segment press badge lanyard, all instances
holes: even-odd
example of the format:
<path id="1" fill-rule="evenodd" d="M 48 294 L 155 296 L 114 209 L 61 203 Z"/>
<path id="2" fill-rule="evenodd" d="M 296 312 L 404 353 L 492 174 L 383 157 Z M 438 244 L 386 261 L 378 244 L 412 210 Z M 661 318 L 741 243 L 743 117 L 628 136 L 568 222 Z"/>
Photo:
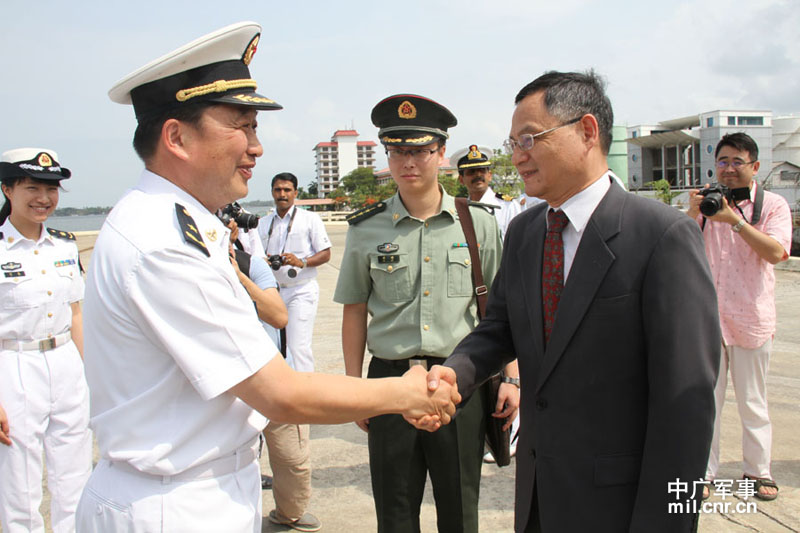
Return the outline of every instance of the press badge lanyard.
<path id="1" fill-rule="evenodd" d="M 284 253 L 288 239 L 298 207 L 294 206 L 294 208 L 288 224 L 286 235 L 283 246 L 279 255 L 281 255 Z M 270 239 L 273 231 L 275 219 L 279 216 L 276 209 L 275 215 L 271 221 L 270 226 L 268 230 L 267 249 L 267 253 L 268 255 L 269 245 Z"/>

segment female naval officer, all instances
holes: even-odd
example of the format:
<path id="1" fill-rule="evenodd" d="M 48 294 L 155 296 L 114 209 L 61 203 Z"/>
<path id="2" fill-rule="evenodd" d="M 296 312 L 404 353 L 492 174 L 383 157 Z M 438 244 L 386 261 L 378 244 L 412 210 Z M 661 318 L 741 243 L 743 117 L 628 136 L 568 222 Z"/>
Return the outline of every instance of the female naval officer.
<path id="1" fill-rule="evenodd" d="M 0 212 L 0 404 L 0 521 L 3 533 L 44 532 L 43 518 L 39 512 L 42 496 L 42 452 L 46 456 L 53 532 L 75 531 L 74 513 L 83 487 L 91 471 L 91 438 L 88 430 L 89 400 L 82 362 L 82 327 L 80 301 L 83 297 L 84 283 L 80 272 L 78 251 L 72 234 L 45 227 L 45 221 L 58 204 L 60 180 L 70 178 L 71 172 L 59 165 L 55 151 L 35 148 L 23 148 L 5 152 L 0 159 L 0 181 L 5 202 Z"/>

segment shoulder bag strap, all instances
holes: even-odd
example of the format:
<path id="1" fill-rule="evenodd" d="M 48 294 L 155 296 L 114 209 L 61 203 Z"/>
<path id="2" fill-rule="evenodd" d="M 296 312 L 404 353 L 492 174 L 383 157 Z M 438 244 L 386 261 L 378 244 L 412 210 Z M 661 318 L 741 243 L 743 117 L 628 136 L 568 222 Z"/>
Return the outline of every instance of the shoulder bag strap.
<path id="1" fill-rule="evenodd" d="M 480 320 L 485 316 L 485 314 L 488 290 L 484 282 L 477 241 L 472 217 L 468 206 L 468 202 L 466 198 L 455 198 L 455 204 L 464 235 L 467 243 L 472 265 L 472 275 L 474 288 L 478 306 L 478 314 Z"/>

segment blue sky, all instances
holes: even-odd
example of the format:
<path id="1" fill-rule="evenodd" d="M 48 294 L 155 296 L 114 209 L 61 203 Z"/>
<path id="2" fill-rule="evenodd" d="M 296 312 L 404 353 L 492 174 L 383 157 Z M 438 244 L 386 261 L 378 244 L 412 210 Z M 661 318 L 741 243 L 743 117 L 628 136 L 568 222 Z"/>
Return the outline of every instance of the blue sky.
<path id="1" fill-rule="evenodd" d="M 492 2 L 430 0 L 423 2 L 292 2 L 252 1 L 247 3 L 196 1 L 3 1 L 0 32 L 0 151 L 23 146 L 41 146 L 54 149 L 73 172 L 60 206 L 112 205 L 138 178 L 142 166 L 130 146 L 135 123 L 132 108 L 111 103 L 106 92 L 119 79 L 153 59 L 219 27 L 242 20 L 254 20 L 263 26 L 262 39 L 250 69 L 262 93 L 284 105 L 284 111 L 260 113 L 259 133 L 266 152 L 257 164 L 248 199 L 268 199 L 269 178 L 280 171 L 293 171 L 304 185 L 314 179 L 313 146 L 328 139 L 336 129 L 355 127 L 363 140 L 378 140 L 368 116 L 373 105 L 389 94 L 410 92 L 428 96 L 449 107 L 460 121 L 451 132 L 448 153 L 471 143 L 499 147 L 508 130 L 515 92 L 546 70 L 596 70 L 606 77 L 617 124 L 630 125 L 653 122 L 721 108 L 770 109 L 777 115 L 800 112 L 800 8 L 795 0 L 640 2 L 573 0 L 516 0 Z"/>

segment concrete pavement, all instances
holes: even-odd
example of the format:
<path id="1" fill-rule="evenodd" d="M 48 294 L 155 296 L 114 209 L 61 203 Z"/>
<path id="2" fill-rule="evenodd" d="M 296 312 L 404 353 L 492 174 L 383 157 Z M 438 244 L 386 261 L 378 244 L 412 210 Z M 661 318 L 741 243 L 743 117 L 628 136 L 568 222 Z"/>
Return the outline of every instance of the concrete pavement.
<path id="1" fill-rule="evenodd" d="M 797 324 L 800 313 L 800 271 L 779 270 L 777 276 L 778 331 L 775 340 L 768 382 L 770 409 L 773 425 L 773 475 L 781 488 L 779 498 L 771 503 L 755 500 L 757 512 L 735 514 L 735 506 L 741 499 L 715 495 L 708 501 L 719 504 L 732 503 L 728 512 L 712 512 L 702 515 L 699 527 L 701 533 L 776 532 L 800 532 L 800 356 L 800 329 Z M 376 524 L 370 486 L 366 435 L 352 423 L 338 426 L 313 426 L 312 431 L 313 495 L 309 510 L 321 519 L 325 533 L 375 532 Z M 332 298 L 345 241 L 346 224 L 326 225 L 333 244 L 331 263 L 319 268 L 320 302 L 314 332 L 314 352 L 319 372 L 343 373 L 340 338 L 342 306 L 333 302 Z M 481 531 L 492 532 L 513 531 L 514 467 L 504 468 L 484 464 L 480 506 Z M 722 462 L 718 479 L 737 479 L 741 477 L 741 430 L 732 389 L 729 388 L 723 413 Z M 432 493 L 428 485 L 421 512 L 422 531 L 436 532 L 436 519 Z M 89 258 L 96 234 L 85 234 L 78 237 L 84 266 L 89 265 Z M 264 491 L 264 515 L 274 507 L 271 491 Z M 283 527 L 275 526 L 265 519 L 262 532 L 289 531 Z M 47 496 L 42 508 L 44 514 L 49 515 Z"/>

